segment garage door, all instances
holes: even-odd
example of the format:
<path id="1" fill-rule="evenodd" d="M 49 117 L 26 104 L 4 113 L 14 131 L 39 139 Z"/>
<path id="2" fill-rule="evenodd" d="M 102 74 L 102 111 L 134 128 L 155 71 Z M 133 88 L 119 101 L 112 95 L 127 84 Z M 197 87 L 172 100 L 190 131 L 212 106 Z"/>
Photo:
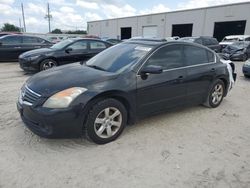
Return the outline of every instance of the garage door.
<path id="1" fill-rule="evenodd" d="M 143 29 L 143 37 L 149 38 L 153 38 L 157 37 L 157 26 L 144 26 Z"/>

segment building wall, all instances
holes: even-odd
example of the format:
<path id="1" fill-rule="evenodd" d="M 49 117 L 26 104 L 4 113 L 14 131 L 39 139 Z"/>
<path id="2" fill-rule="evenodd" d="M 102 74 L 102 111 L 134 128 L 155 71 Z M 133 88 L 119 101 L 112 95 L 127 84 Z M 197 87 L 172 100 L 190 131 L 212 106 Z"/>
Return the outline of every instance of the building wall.
<path id="1" fill-rule="evenodd" d="M 192 36 L 213 36 L 215 22 L 235 21 L 242 20 L 247 20 L 245 31 L 245 35 L 246 34 L 250 35 L 250 2 L 246 2 L 248 3 L 243 3 L 221 6 L 189 10 L 178 11 L 156 14 L 123 18 L 114 19 L 98 21 L 88 22 L 88 31 L 90 35 L 96 35 L 100 37 L 105 37 L 120 38 L 120 28 L 125 27 L 132 27 L 132 37 L 139 36 L 143 36 L 143 27 L 148 26 L 157 26 L 157 37 L 162 38 L 168 37 L 172 35 L 172 24 L 188 24 L 192 23 L 193 27 Z"/>

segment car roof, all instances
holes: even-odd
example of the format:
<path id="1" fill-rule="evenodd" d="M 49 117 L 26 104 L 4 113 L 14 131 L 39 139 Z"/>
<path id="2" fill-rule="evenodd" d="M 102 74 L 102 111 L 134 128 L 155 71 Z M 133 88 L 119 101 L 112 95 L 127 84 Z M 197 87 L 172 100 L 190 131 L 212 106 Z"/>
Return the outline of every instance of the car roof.
<path id="1" fill-rule="evenodd" d="M 231 35 L 224 37 L 227 39 L 240 38 L 245 38 L 250 37 L 250 35 Z"/>

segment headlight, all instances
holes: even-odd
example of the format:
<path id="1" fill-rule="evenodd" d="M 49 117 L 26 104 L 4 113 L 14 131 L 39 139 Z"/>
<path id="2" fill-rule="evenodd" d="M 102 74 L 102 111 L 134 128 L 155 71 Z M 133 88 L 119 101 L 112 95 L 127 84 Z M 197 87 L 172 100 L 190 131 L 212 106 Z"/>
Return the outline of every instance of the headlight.
<path id="1" fill-rule="evenodd" d="M 50 108 L 67 108 L 75 98 L 86 91 L 88 90 L 85 88 L 77 87 L 73 87 L 59 92 L 55 94 L 48 99 L 47 100 L 43 105 L 43 107 Z"/>
<path id="2" fill-rule="evenodd" d="M 37 56 L 33 56 L 26 58 L 30 61 L 32 61 L 38 58 L 40 56 L 38 55 Z"/>

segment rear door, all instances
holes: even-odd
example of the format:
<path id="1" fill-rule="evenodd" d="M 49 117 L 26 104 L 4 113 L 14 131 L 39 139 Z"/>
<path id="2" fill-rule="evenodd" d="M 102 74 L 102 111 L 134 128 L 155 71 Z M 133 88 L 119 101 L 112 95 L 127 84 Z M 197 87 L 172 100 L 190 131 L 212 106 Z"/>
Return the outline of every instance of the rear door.
<path id="1" fill-rule="evenodd" d="M 21 51 L 24 52 L 36 49 L 42 48 L 42 46 L 40 42 L 39 42 L 37 37 L 29 36 L 22 36 L 22 46 Z"/>
<path id="2" fill-rule="evenodd" d="M 90 47 L 89 51 L 88 58 L 90 58 L 96 55 L 102 51 L 108 48 L 109 47 L 111 46 L 109 45 L 108 44 L 101 41 L 89 41 L 89 47 Z"/>
<path id="3" fill-rule="evenodd" d="M 22 42 L 21 37 L 18 35 L 13 35 L 11 36 L 7 36 L 1 39 L 0 42 L 3 44 L 0 47 L 0 60 L 3 61 L 9 61 L 18 60 L 18 56 L 19 56 L 21 52 L 21 48 Z"/>
<path id="4" fill-rule="evenodd" d="M 137 112 L 139 116 L 143 116 L 161 111 L 165 109 L 172 108 L 178 106 L 184 105 L 186 102 L 186 92 L 187 88 L 185 80 L 186 76 L 185 62 L 183 60 L 183 49 L 182 45 L 176 44 L 163 47 L 157 50 L 145 63 L 142 68 L 150 65 L 154 65 L 163 67 L 164 71 L 160 74 L 150 74 L 144 79 L 139 73 L 137 76 Z"/>
<path id="5" fill-rule="evenodd" d="M 184 58 L 187 65 L 188 65 L 187 70 L 187 76 L 186 80 L 188 84 L 187 85 L 187 99 L 188 103 L 193 104 L 198 104 L 204 101 L 204 99 L 207 95 L 208 90 L 216 74 L 215 57 L 214 53 L 204 48 L 199 47 L 191 45 L 185 45 L 184 48 Z"/>

